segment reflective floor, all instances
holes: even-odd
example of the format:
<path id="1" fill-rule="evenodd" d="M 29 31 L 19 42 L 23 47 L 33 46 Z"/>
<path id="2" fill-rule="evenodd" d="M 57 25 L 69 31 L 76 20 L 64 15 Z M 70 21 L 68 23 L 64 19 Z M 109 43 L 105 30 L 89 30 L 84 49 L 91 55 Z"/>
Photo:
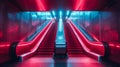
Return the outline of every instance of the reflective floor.
<path id="1" fill-rule="evenodd" d="M 67 59 L 54 59 L 51 57 L 45 57 L 36 56 L 32 57 L 29 59 L 23 62 L 19 62 L 11 63 L 4 64 L 1 66 L 0 67 L 120 67 L 119 65 L 111 63 L 104 63 L 106 62 L 102 63 L 101 63 L 91 58 L 86 56 L 78 57 L 70 57 Z"/>

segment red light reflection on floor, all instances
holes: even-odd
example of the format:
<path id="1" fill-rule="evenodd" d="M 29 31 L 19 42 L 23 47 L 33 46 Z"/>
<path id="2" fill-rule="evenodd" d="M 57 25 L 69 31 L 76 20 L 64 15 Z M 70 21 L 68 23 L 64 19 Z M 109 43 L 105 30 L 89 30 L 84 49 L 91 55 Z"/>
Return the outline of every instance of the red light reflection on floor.
<path id="1" fill-rule="evenodd" d="M 67 59 L 66 58 L 66 62 L 65 59 L 58 59 L 56 60 L 50 57 L 40 57 L 36 56 L 38 57 L 33 57 L 23 62 L 22 62 L 15 64 L 15 66 L 13 67 L 62 67 L 60 66 L 65 67 L 102 67 L 104 66 L 95 60 L 86 56 L 82 57 L 76 57 L 78 58 L 74 57 L 71 57 Z"/>
<path id="2" fill-rule="evenodd" d="M 68 62 L 67 66 L 70 67 L 104 67 L 104 66 L 95 60 L 91 58 L 87 57 L 78 57 L 80 58 L 71 57 L 70 59 L 69 57 L 67 64 Z"/>
<path id="3" fill-rule="evenodd" d="M 54 60 L 52 58 L 42 57 L 33 57 L 23 62 L 19 63 L 16 64 L 15 67 L 54 67 Z"/>

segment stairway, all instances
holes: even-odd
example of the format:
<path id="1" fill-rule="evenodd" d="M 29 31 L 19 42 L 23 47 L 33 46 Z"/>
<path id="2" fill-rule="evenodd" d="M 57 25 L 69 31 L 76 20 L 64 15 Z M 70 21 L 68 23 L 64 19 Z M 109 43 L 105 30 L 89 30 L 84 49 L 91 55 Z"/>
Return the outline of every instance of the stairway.
<path id="1" fill-rule="evenodd" d="M 56 35 L 57 29 L 57 23 L 54 23 L 54 24 L 47 35 L 46 36 L 44 40 L 35 53 L 35 55 L 45 57 L 52 57 L 54 52 L 54 48 Z"/>
<path id="2" fill-rule="evenodd" d="M 74 32 L 72 31 L 67 23 L 64 23 L 65 35 L 67 43 L 67 48 L 68 56 L 71 57 L 78 57 L 85 56 L 85 52 L 82 47 L 79 43 L 75 36 L 74 37 Z"/>

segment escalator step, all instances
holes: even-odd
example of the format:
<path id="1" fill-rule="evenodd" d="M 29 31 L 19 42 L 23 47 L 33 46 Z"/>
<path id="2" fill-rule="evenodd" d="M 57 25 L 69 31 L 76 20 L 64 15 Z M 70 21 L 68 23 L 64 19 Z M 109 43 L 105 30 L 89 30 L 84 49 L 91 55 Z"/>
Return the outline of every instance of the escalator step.
<path id="1" fill-rule="evenodd" d="M 38 50 L 35 52 L 54 52 L 54 50 L 49 49 L 46 49 L 42 50 Z"/>
<path id="2" fill-rule="evenodd" d="M 39 55 L 52 55 L 54 53 L 52 52 L 37 52 L 34 54 Z"/>

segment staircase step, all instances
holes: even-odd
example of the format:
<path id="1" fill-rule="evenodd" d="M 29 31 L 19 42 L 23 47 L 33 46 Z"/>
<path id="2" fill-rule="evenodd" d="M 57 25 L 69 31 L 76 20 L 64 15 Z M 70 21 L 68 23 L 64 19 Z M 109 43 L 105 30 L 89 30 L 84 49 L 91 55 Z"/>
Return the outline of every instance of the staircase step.
<path id="1" fill-rule="evenodd" d="M 34 54 L 39 55 L 52 55 L 54 53 L 52 52 L 37 52 Z"/>
<path id="2" fill-rule="evenodd" d="M 73 48 L 84 49 L 82 47 L 76 46 L 67 46 L 67 48 Z"/>
<path id="3" fill-rule="evenodd" d="M 40 51 L 35 51 L 38 52 L 54 52 L 54 50 L 38 50 Z"/>
<path id="4" fill-rule="evenodd" d="M 68 53 L 74 53 L 72 54 L 77 53 L 86 53 L 83 51 L 68 51 Z"/>
<path id="5" fill-rule="evenodd" d="M 50 44 L 48 43 L 46 44 L 40 45 L 40 47 L 47 47 L 45 46 L 50 47 L 54 47 L 54 44 Z"/>
<path id="6" fill-rule="evenodd" d="M 42 55 L 35 55 L 35 57 L 51 57 L 49 58 L 53 57 L 53 54 L 47 55 L 40 54 Z"/>
<path id="7" fill-rule="evenodd" d="M 69 52 L 85 52 L 82 50 L 66 50 Z"/>
<path id="8" fill-rule="evenodd" d="M 82 46 L 80 45 L 76 45 L 72 44 L 72 45 L 67 44 L 67 47 L 75 47 L 82 48 Z"/>
<path id="9" fill-rule="evenodd" d="M 45 46 L 47 47 L 40 47 L 37 49 L 54 49 L 54 47 L 49 47 Z"/>
<path id="10" fill-rule="evenodd" d="M 37 48 L 54 48 L 54 46 L 40 46 Z"/>
<path id="11" fill-rule="evenodd" d="M 57 29 L 55 28 L 58 26 L 55 25 L 53 26 L 52 27 L 46 36 L 46 37 L 39 47 L 38 48 L 35 53 L 37 56 L 44 56 L 42 57 L 47 56 L 52 56 L 54 54 L 55 40 L 56 37 L 55 37 Z"/>
<path id="12" fill-rule="evenodd" d="M 49 47 L 44 47 L 36 49 L 39 50 L 54 50 L 54 48 L 53 47 L 49 48 L 51 47 L 47 48 Z"/>
<path id="13" fill-rule="evenodd" d="M 66 50 L 69 52 L 84 52 L 84 50 Z"/>
<path id="14" fill-rule="evenodd" d="M 76 48 L 66 48 L 68 49 L 72 49 L 79 50 L 83 50 L 83 48 L 78 48 L 74 47 Z"/>
<path id="15" fill-rule="evenodd" d="M 54 52 L 54 50 L 48 49 L 40 50 L 42 49 L 35 51 L 37 52 Z"/>
<path id="16" fill-rule="evenodd" d="M 87 55 L 83 54 L 69 54 L 69 57 L 85 57 Z"/>
<path id="17" fill-rule="evenodd" d="M 54 46 L 54 43 L 46 43 L 48 44 L 44 43 L 43 46 Z"/>
<path id="18" fill-rule="evenodd" d="M 67 39 L 67 48 L 68 56 L 71 57 L 76 57 L 85 56 L 85 54 L 84 56 L 85 52 L 81 45 L 82 44 L 79 44 L 78 40 L 73 40 L 77 37 L 73 35 L 75 34 L 72 32 L 71 31 L 71 30 L 66 24 L 65 29 L 67 32 L 64 34 L 67 34 L 66 41 Z"/>
<path id="19" fill-rule="evenodd" d="M 69 51 L 85 51 L 82 49 L 66 49 Z"/>
<path id="20" fill-rule="evenodd" d="M 70 54 L 79 54 L 84 53 L 86 52 L 67 52 Z"/>

